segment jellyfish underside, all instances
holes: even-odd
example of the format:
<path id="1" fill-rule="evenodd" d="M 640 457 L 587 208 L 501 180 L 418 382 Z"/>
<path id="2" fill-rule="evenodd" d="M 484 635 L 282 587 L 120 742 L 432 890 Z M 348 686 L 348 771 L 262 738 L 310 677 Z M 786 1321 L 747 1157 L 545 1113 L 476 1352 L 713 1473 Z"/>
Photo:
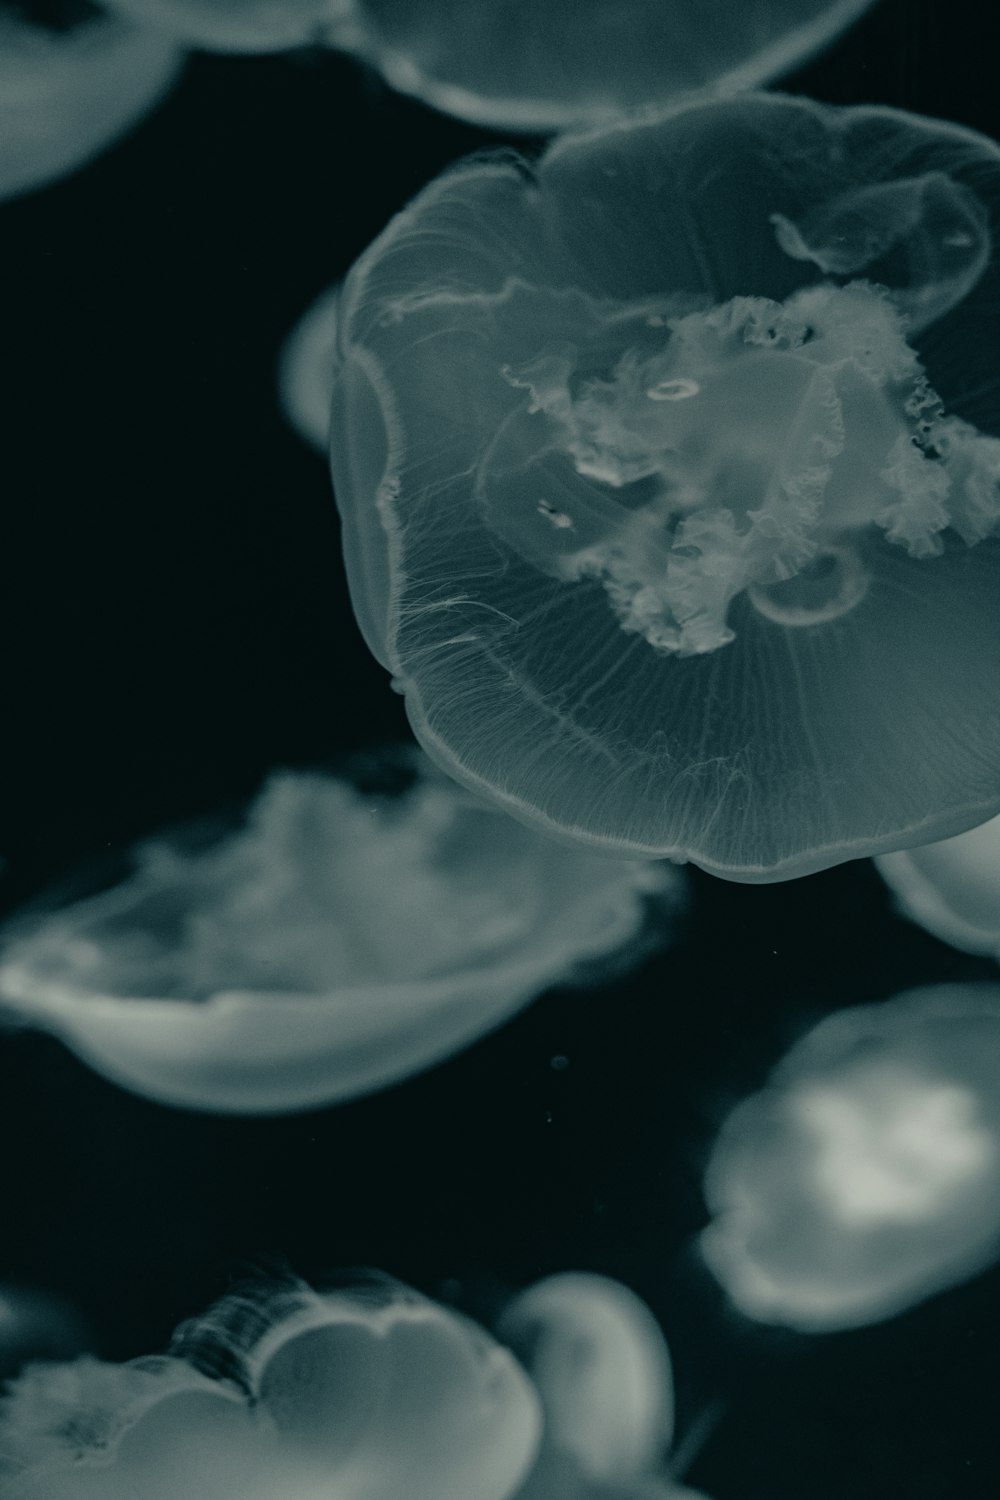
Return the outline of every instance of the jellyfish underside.
<path id="1" fill-rule="evenodd" d="M 1000 1065 L 1000 994 L 983 985 L 914 992 L 886 1004 L 839 1013 L 820 1025 L 781 1065 L 769 1089 L 741 1105 L 726 1124 L 709 1165 L 705 1193 L 714 1218 L 701 1237 L 705 1258 L 739 1309 L 755 1320 L 817 1331 L 875 1323 L 987 1267 L 1000 1251 L 1000 1115 L 994 1102 Z"/>

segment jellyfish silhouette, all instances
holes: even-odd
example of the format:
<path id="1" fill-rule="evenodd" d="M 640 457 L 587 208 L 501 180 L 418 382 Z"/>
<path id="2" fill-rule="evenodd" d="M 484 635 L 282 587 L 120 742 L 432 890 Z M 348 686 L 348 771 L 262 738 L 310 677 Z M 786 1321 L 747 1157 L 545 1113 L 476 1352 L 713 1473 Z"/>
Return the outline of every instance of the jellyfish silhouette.
<path id="1" fill-rule="evenodd" d="M 6 4 L 0 7 L 0 200 L 18 196 L 78 169 L 137 124 L 164 96 L 176 78 L 183 57 L 176 47 L 153 31 L 94 13 L 66 27 L 47 26 L 26 18 Z"/>
<path id="2" fill-rule="evenodd" d="M 413 758 L 416 782 L 399 796 L 360 793 L 347 779 L 293 772 L 277 774 L 266 784 L 242 827 L 204 841 L 180 835 L 139 845 L 126 879 L 85 899 L 50 905 L 12 925 L 0 955 L 0 998 L 20 1021 L 50 1029 L 100 1073 L 155 1100 L 209 1111 L 259 1113 L 316 1107 L 385 1086 L 434 1063 L 487 1032 L 552 984 L 601 975 L 603 962 L 629 963 L 641 954 L 649 898 L 659 897 L 663 915 L 678 896 L 679 873 L 667 867 L 587 856 L 545 840 L 467 795 Z"/>
<path id="3" fill-rule="evenodd" d="M 338 282 L 319 296 L 298 321 L 286 340 L 279 357 L 278 390 L 281 407 L 290 424 L 304 441 L 323 454 L 327 453 L 336 364 L 337 314 L 341 287 Z"/>
<path id="4" fill-rule="evenodd" d="M 761 1092 L 739 1105 L 723 1126 L 707 1168 L 704 1193 L 712 1218 L 700 1241 L 706 1261 L 740 1311 L 754 1319 L 816 1333 L 884 1320 L 988 1267 L 1000 1254 L 1000 988 L 986 985 L 950 985 L 907 992 L 889 1002 L 833 1013 L 791 1050 Z"/>
<path id="5" fill-rule="evenodd" d="M 618 852 L 686 858 L 728 879 L 774 880 L 962 831 L 1000 809 L 1000 612 L 994 607 L 1000 570 L 1000 389 L 992 355 L 1000 325 L 992 220 L 1000 193 L 1000 149 L 967 130 L 885 109 L 833 107 L 757 94 L 560 140 L 532 167 L 509 156 L 460 164 L 423 191 L 353 267 L 341 295 L 331 452 L 352 600 L 370 647 L 392 673 L 420 742 L 447 772 L 547 831 Z"/>
<path id="6" fill-rule="evenodd" d="M 990 956 L 1000 961 L 1000 818 L 996 818 L 953 838 L 879 857 L 875 865 L 893 893 L 901 913 L 948 944 L 968 952 Z"/>
<path id="7" fill-rule="evenodd" d="M 12 1385 L 0 1406 L 0 1495 L 6 1500 L 180 1500 L 194 1494 L 221 1500 L 362 1500 L 440 1500 L 506 1500 L 515 1494 L 537 1454 L 541 1422 L 537 1396 L 517 1361 L 475 1325 L 395 1284 L 321 1295 L 302 1285 L 278 1284 L 235 1293 L 195 1323 L 179 1330 L 169 1355 L 118 1366 L 91 1359 L 33 1368 Z"/>

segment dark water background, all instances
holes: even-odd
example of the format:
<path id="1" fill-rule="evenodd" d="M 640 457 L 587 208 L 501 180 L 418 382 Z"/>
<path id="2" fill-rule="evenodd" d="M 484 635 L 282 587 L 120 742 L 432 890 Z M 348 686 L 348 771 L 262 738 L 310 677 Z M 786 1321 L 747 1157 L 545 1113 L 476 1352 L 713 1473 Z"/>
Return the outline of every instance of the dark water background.
<path id="1" fill-rule="evenodd" d="M 304 1275 L 346 1265 L 373 1265 L 487 1318 L 506 1292 L 552 1270 L 593 1269 L 627 1280 L 661 1316 L 678 1366 L 682 1429 L 718 1398 L 724 1414 L 688 1478 L 720 1500 L 996 1500 L 1000 1274 L 985 1275 L 878 1328 L 817 1338 L 758 1329 L 730 1314 L 690 1248 L 702 1218 L 700 1174 L 717 1123 L 804 1028 L 832 1007 L 887 997 L 913 984 L 996 975 L 896 919 L 873 869 L 862 861 L 785 886 L 741 888 L 696 875 L 692 919 L 678 944 L 608 990 L 551 994 L 493 1036 L 423 1076 L 366 1101 L 280 1121 L 226 1120 L 163 1109 L 102 1082 L 53 1041 L 32 1035 L 0 1038 L 0 1136 L 3 1152 L 0 1272 L 70 1295 L 93 1320 L 108 1358 L 152 1351 L 260 1255 L 280 1255 Z M 337 519 L 323 465 L 285 428 L 273 394 L 276 351 L 297 315 L 344 270 L 398 208 L 449 161 L 498 139 L 399 99 L 346 60 L 324 54 L 257 60 L 195 57 L 174 97 L 138 131 L 84 172 L 1 210 L 4 362 L 14 384 L 5 401 L 2 782 L 0 899 L 7 909 L 79 864 L 153 830 L 250 794 L 268 769 L 406 735 L 403 709 L 355 630 L 339 556 Z M 892 104 L 1000 135 L 1000 33 L 987 0 L 885 0 L 826 56 L 783 86 L 831 102 Z"/>

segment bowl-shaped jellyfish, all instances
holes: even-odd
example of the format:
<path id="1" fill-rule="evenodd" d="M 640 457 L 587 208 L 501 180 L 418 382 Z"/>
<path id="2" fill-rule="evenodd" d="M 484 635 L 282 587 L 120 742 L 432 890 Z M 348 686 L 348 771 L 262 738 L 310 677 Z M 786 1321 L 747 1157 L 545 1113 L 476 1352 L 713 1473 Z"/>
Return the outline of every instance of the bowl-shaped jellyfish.
<path id="1" fill-rule="evenodd" d="M 337 283 L 320 295 L 301 317 L 288 336 L 280 354 L 278 373 L 278 394 L 282 409 L 289 423 L 306 443 L 325 455 L 329 446 L 329 429 L 335 377 L 337 333 L 337 313 L 341 286 Z"/>
<path id="2" fill-rule="evenodd" d="M 817 1332 L 860 1326 L 885 1319 L 991 1265 L 1000 1252 L 1000 989 L 988 985 L 954 985 L 911 991 L 886 1003 L 849 1009 L 827 1017 L 786 1055 L 763 1091 L 740 1104 L 723 1126 L 707 1168 L 704 1193 L 713 1219 L 700 1238 L 705 1259 L 739 1310 L 752 1319 Z"/>
<path id="3" fill-rule="evenodd" d="M 430 1065 L 490 1030 L 552 984 L 599 974 L 598 960 L 630 961 L 641 951 L 649 898 L 674 899 L 681 876 L 670 867 L 587 856 L 548 841 L 464 793 L 426 766 L 401 795 L 362 794 L 347 779 L 286 771 L 269 779 L 242 826 L 210 841 L 165 837 L 137 846 L 126 879 L 87 898 L 44 908 L 12 926 L 0 954 L 0 999 L 24 1022 L 50 1029 L 103 1075 L 158 1101 L 211 1111 L 260 1113 L 316 1107 L 377 1089 Z"/>
<path id="4" fill-rule="evenodd" d="M 370 647 L 393 674 L 420 742 L 450 774 L 548 831 L 616 851 L 687 858 L 727 878 L 769 881 L 961 831 L 1000 810 L 1000 613 L 995 606 L 1000 572 L 1000 384 L 992 352 L 1000 342 L 1000 269 L 992 257 L 1000 190 L 1000 149 L 967 130 L 885 109 L 824 107 L 801 99 L 751 95 L 558 141 L 534 166 L 506 157 L 462 163 L 423 191 L 354 266 L 342 290 L 331 452 L 353 602 Z"/>
<path id="5" fill-rule="evenodd" d="M 878 857 L 876 867 L 895 895 L 898 907 L 903 914 L 941 940 L 964 951 L 990 956 L 1000 961 L 1000 818 L 994 818 L 971 830 L 939 842 Z"/>
<path id="6" fill-rule="evenodd" d="M 220 1500 L 413 1500 L 507 1500 L 516 1494 L 538 1451 L 541 1421 L 537 1395 L 517 1361 L 474 1324 L 399 1287 L 322 1295 L 297 1286 L 233 1295 L 198 1323 L 179 1331 L 170 1355 L 118 1366 L 87 1358 L 66 1365 L 41 1365 L 24 1373 L 0 1404 L 0 1496 L 7 1500 L 184 1500 L 193 1494 Z"/>
<path id="7" fill-rule="evenodd" d="M 0 4 L 0 199 L 12 198 L 75 171 L 137 124 L 165 95 L 178 73 L 182 55 L 171 42 L 154 32 L 96 13 L 64 28 L 46 26 L 22 16 L 8 4 Z"/>

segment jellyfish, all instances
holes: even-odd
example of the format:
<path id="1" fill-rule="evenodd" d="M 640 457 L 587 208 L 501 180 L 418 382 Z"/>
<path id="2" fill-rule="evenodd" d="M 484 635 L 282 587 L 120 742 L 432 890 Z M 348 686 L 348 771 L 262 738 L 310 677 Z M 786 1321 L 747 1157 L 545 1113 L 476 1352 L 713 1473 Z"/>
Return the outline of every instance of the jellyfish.
<path id="1" fill-rule="evenodd" d="M 882 856 L 876 860 L 877 869 L 892 891 L 901 913 L 946 943 L 965 951 L 1000 959 L 1000 818 L 994 818 L 964 833 L 930 844 Z"/>
<path id="2" fill-rule="evenodd" d="M 178 1331 L 169 1354 L 116 1366 L 91 1358 L 28 1369 L 0 1402 L 0 1498 L 6 1500 L 183 1500 L 191 1494 L 222 1500 L 393 1500 L 511 1500 L 537 1455 L 541 1424 L 538 1397 L 519 1363 L 481 1328 L 404 1288 L 387 1282 L 323 1294 L 289 1280 L 236 1291 L 203 1317 Z"/>
<path id="3" fill-rule="evenodd" d="M 86 9 L 75 22 L 69 5 L 67 25 L 47 25 L 25 18 L 11 3 L 0 3 L 0 199 L 16 197 L 77 170 L 140 122 L 165 96 L 178 74 L 183 53 L 157 33 Z"/>
<path id="4" fill-rule="evenodd" d="M 0 998 L 19 1022 L 48 1028 L 103 1075 L 156 1101 L 215 1112 L 264 1113 L 314 1108 L 380 1088 L 429 1066 L 489 1031 L 551 985 L 606 975 L 605 965 L 634 962 L 657 934 L 650 903 L 666 918 L 680 897 L 679 874 L 668 866 L 595 857 L 549 842 L 466 794 L 413 757 L 400 766 L 414 777 L 407 790 L 382 792 L 363 792 L 347 778 L 288 770 L 270 777 L 241 827 L 153 839 L 135 849 L 126 878 L 82 899 L 49 903 L 12 925 L 0 952 Z"/>
<path id="5" fill-rule="evenodd" d="M 708 1161 L 704 1190 L 711 1218 L 699 1241 L 705 1260 L 739 1311 L 754 1320 L 816 1333 L 881 1322 L 989 1267 L 1000 1253 L 1000 987 L 971 984 L 920 988 L 885 1002 L 830 1014 L 786 1055 L 762 1091 L 741 1103 L 725 1122 Z"/>
<path id="6" fill-rule="evenodd" d="M 109 8 L 192 47 L 215 51 L 240 54 L 276 52 L 321 42 L 334 22 L 342 22 L 353 13 L 353 0 L 106 0 Z"/>
<path id="7" fill-rule="evenodd" d="M 280 404 L 289 423 L 303 440 L 323 455 L 327 453 L 336 359 L 337 316 L 340 288 L 339 283 L 330 287 L 307 309 L 285 341 L 279 360 L 278 387 Z"/>
<path id="8" fill-rule="evenodd" d="M 551 834 L 617 853 L 690 860 L 720 877 L 774 881 L 963 831 L 1000 811 L 1000 610 L 1000 385 L 991 352 L 1000 338 L 1000 298 L 991 224 L 1000 200 L 1000 149 L 965 129 L 882 108 L 835 108 L 778 96 L 749 95 L 560 139 L 532 166 L 509 155 L 459 164 L 423 191 L 351 269 L 341 296 L 330 454 L 355 614 L 372 650 L 392 674 L 420 743 L 450 775 Z"/>

